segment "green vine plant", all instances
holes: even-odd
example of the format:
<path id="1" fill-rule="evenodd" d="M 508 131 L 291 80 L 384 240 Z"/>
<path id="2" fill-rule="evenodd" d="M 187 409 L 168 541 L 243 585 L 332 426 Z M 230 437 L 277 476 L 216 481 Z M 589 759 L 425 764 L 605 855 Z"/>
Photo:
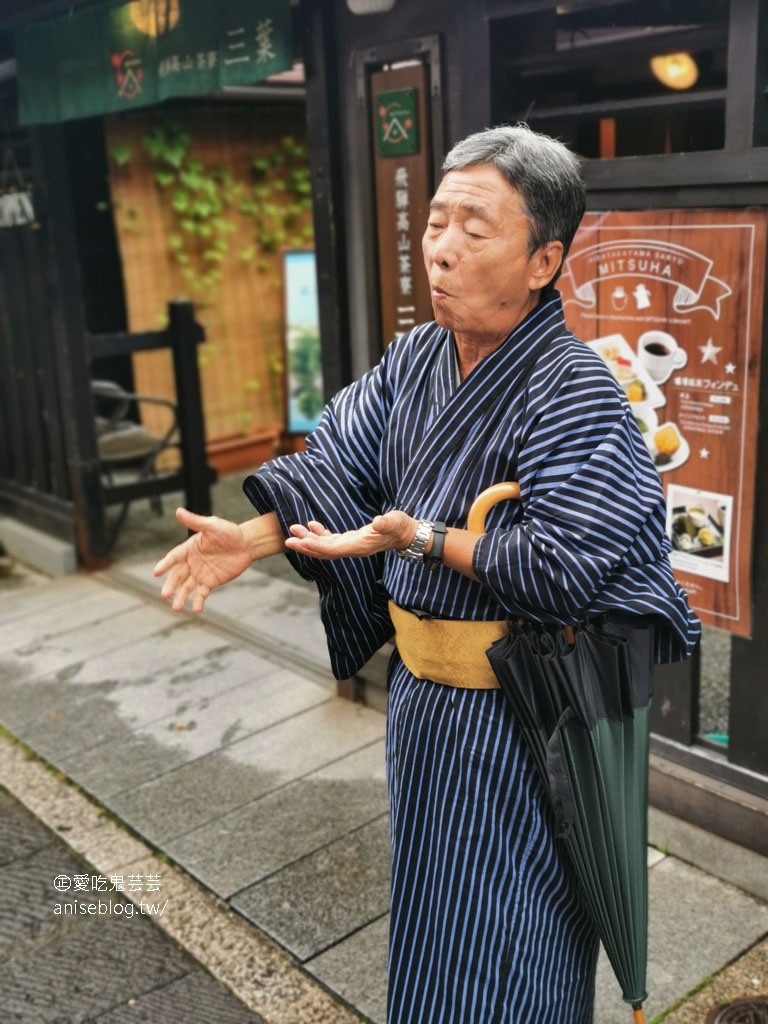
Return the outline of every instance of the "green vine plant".
<path id="1" fill-rule="evenodd" d="M 210 292 L 221 280 L 223 263 L 230 247 L 227 236 L 236 231 L 236 223 L 228 216 L 243 185 L 235 185 L 230 174 L 220 167 L 208 169 L 201 160 L 190 156 L 191 136 L 178 122 L 167 120 L 158 123 L 144 136 L 143 143 L 153 165 L 155 181 L 172 213 L 174 228 L 169 234 L 167 240 L 170 253 L 198 304 L 210 302 Z"/>
<path id="2" fill-rule="evenodd" d="M 218 301 L 218 288 L 227 272 L 237 265 L 252 265 L 259 274 L 266 274 L 274 267 L 272 256 L 284 248 L 307 248 L 313 242 L 311 185 L 307 148 L 290 135 L 285 136 L 268 151 L 252 158 L 249 181 L 236 180 L 231 172 L 220 164 L 210 166 L 192 154 L 193 138 L 181 120 L 166 117 L 156 122 L 141 140 L 152 165 L 155 184 L 169 212 L 172 227 L 167 236 L 168 250 L 198 307 L 216 307 L 218 326 L 210 341 L 198 351 L 203 366 L 220 357 L 223 348 L 228 350 L 226 312 Z M 275 409 L 280 408 L 283 371 L 282 340 L 279 322 L 261 325 L 268 369 L 270 398 Z M 245 430 L 250 422 L 246 396 L 261 390 L 261 381 L 241 379 L 237 366 L 231 366 L 233 378 L 243 390 L 246 408 L 239 417 Z M 117 140 L 109 151 L 118 168 L 127 168 L 131 160 L 130 144 Z M 140 219 L 134 211 L 123 211 L 123 227 L 132 232 L 140 228 Z M 245 234 L 250 241 L 234 250 L 233 238 L 242 239 Z"/>
<path id="3" fill-rule="evenodd" d="M 237 232 L 243 218 L 253 221 L 253 242 L 240 249 L 237 256 L 241 263 L 254 263 L 260 272 L 267 272 L 271 264 L 263 257 L 284 247 L 303 248 L 313 241 L 313 230 L 305 215 L 312 207 L 310 175 L 306 147 L 290 136 L 283 137 L 269 154 L 254 158 L 251 165 L 252 182 L 235 181 L 231 172 L 220 165 L 208 167 L 198 158 L 190 156 L 191 136 L 179 122 L 168 119 L 156 124 L 144 137 L 143 144 L 153 164 L 156 185 L 167 196 L 177 227 L 168 237 L 169 250 L 182 268 L 182 275 L 196 291 L 204 293 L 221 280 L 223 265 L 231 254 L 230 236 Z"/>

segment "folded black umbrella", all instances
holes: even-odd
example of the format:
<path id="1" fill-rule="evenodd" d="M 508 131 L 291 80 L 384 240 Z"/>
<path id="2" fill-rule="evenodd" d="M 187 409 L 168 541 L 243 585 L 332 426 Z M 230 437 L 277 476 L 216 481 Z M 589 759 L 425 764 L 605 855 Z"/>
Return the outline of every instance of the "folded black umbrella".
<path id="1" fill-rule="evenodd" d="M 501 688 L 512 707 L 551 798 L 558 836 L 566 845 L 587 904 L 626 1001 L 633 1007 L 635 1024 L 642 1024 L 647 962 L 647 806 L 653 635 L 652 619 L 611 613 L 566 629 L 557 625 L 511 622 L 509 635 L 493 644 L 487 654 Z M 489 503 L 485 491 L 468 518 L 469 529 L 481 529 Z M 494 501 L 519 495 L 497 489 Z"/>

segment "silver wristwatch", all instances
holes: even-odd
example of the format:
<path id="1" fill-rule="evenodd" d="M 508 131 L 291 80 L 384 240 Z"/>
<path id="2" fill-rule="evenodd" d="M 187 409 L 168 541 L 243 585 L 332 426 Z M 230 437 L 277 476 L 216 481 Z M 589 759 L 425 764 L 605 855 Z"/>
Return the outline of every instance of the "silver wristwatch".
<path id="1" fill-rule="evenodd" d="M 410 545 L 404 549 L 397 549 L 396 553 L 399 557 L 420 562 L 424 562 L 425 550 L 428 542 L 433 531 L 434 522 L 426 520 L 419 520 L 415 535 Z"/>

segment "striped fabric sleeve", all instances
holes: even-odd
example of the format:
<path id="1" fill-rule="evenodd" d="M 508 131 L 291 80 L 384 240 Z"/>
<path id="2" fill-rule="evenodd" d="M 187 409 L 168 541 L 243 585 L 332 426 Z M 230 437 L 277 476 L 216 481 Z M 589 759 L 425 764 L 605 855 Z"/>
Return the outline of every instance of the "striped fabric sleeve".
<path id="1" fill-rule="evenodd" d="M 477 543 L 473 566 L 477 575 L 510 614 L 528 614 L 566 622 L 576 622 L 595 606 L 596 597 L 615 571 L 630 560 L 647 559 L 649 566 L 667 557 L 668 542 L 657 526 L 664 499 L 658 476 L 632 415 L 607 370 L 584 346 L 581 353 L 571 347 L 564 358 L 554 358 L 531 379 L 528 417 L 518 467 L 524 513 L 520 522 L 509 530 L 493 529 Z"/>
<path id="2" fill-rule="evenodd" d="M 381 439 L 388 415 L 391 353 L 394 343 L 377 366 L 335 396 L 326 408 L 319 427 L 307 438 L 307 451 L 271 460 L 244 482 L 245 494 L 261 513 L 276 511 L 285 536 L 292 524 L 319 521 L 334 533 L 360 528 L 383 510 L 379 462 Z M 317 584 L 320 594 L 320 613 L 326 632 L 332 668 L 337 678 L 345 678 L 358 669 L 394 632 L 387 610 L 387 596 L 380 581 L 384 570 L 384 554 L 363 559 L 321 560 L 286 551 L 290 563 L 304 578 Z"/>
<path id="3" fill-rule="evenodd" d="M 319 425 L 307 438 L 306 451 L 276 458 L 264 464 L 245 484 L 246 494 L 260 512 L 274 511 L 278 514 L 284 534 L 288 535 L 290 525 L 314 519 L 336 532 L 359 528 L 380 512 L 382 505 L 379 460 L 382 436 L 386 423 L 389 402 L 387 380 L 389 359 L 387 353 L 381 362 L 357 381 L 340 391 L 326 407 Z M 314 559 L 299 558 L 303 573 L 312 576 L 317 565 Z"/>

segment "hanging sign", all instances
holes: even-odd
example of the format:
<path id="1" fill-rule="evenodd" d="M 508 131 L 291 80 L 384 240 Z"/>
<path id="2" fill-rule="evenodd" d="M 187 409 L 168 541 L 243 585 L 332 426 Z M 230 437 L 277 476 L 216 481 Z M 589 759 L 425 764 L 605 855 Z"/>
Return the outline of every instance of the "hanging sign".
<path id="1" fill-rule="evenodd" d="M 432 320 L 433 316 L 428 280 L 423 261 L 421 241 L 427 223 L 431 193 L 431 164 L 427 145 L 420 137 L 420 125 L 426 124 L 427 66 L 420 64 L 375 72 L 371 77 L 372 103 L 375 143 L 374 163 L 376 188 L 376 205 L 382 333 L 384 345 L 418 324 Z"/>
<path id="2" fill-rule="evenodd" d="M 35 217 L 32 193 L 28 187 L 18 165 L 12 146 L 6 144 L 0 174 L 0 228 L 9 228 L 35 224 Z"/>
<path id="3" fill-rule="evenodd" d="M 758 401 L 767 216 L 766 211 L 675 210 L 651 212 L 587 214 L 577 234 L 559 285 L 569 328 L 600 354 L 621 384 L 664 484 L 673 570 L 703 622 L 748 637 L 751 627 L 751 565 L 758 416 Z"/>
<path id="4" fill-rule="evenodd" d="M 379 92 L 374 97 L 374 104 L 376 111 L 376 134 L 378 155 L 385 157 L 392 157 L 419 154 L 419 129 L 418 90 L 414 88 Z"/>
<path id="5" fill-rule="evenodd" d="M 0 228 L 23 226 L 34 223 L 35 219 L 31 192 L 9 192 L 0 195 Z"/>
<path id="6" fill-rule="evenodd" d="M 103 6 L 91 7 L 28 25 L 16 35 L 20 123 L 45 123 L 126 110 L 156 103 L 170 97 L 209 94 L 227 86 L 248 85 L 292 67 L 293 49 L 289 0 L 221 0 L 213 5 L 201 0 L 135 0 Z"/>

